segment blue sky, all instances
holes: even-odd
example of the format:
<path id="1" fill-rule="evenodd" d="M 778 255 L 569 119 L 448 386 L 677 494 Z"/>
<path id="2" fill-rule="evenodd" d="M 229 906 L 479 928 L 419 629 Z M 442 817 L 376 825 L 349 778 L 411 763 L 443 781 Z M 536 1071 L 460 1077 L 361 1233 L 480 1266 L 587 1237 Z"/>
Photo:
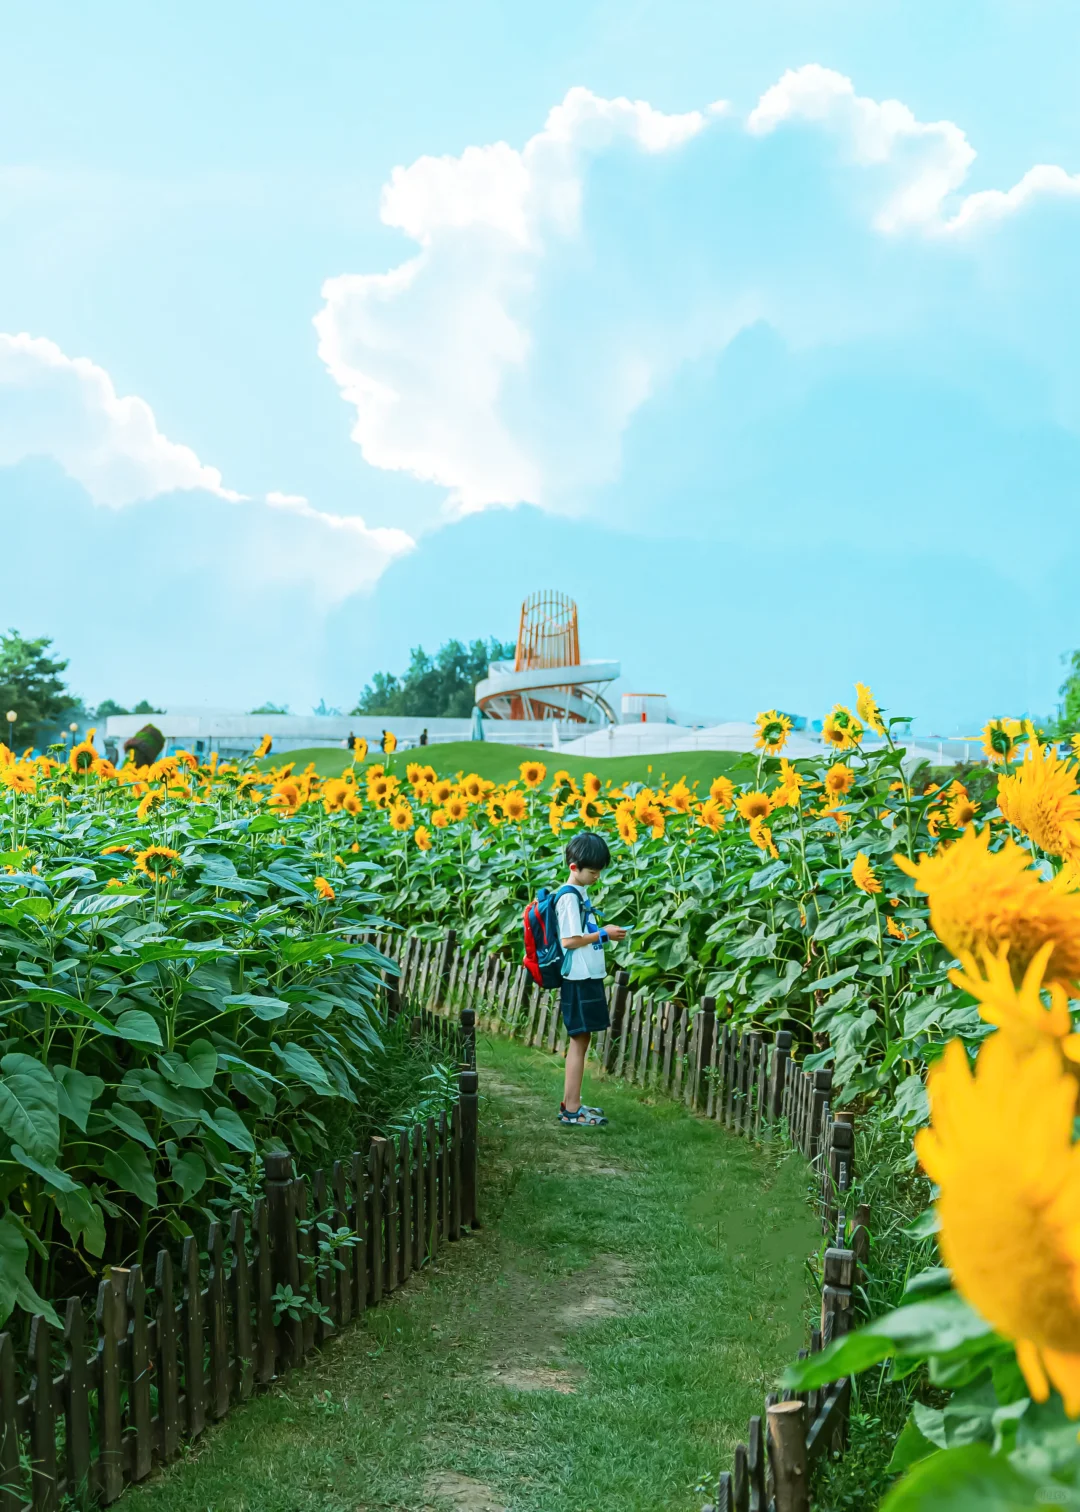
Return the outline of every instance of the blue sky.
<path id="1" fill-rule="evenodd" d="M 665 689 L 682 710 L 740 718 L 772 703 L 817 717 L 863 679 L 889 708 L 946 734 L 996 713 L 1049 710 L 1061 676 L 1060 653 L 1080 643 L 1076 253 L 1080 223 L 1080 109 L 1073 76 L 1080 26 L 1075 6 L 1031 0 L 784 3 L 406 4 L 7 6 L 0 116 L 0 522 L 4 530 L 4 623 L 54 637 L 85 697 L 250 707 L 263 700 L 349 705 L 375 667 L 402 667 L 414 643 L 513 631 L 521 598 L 536 586 L 564 587 L 579 599 L 584 654 L 621 657 L 627 685 Z"/>

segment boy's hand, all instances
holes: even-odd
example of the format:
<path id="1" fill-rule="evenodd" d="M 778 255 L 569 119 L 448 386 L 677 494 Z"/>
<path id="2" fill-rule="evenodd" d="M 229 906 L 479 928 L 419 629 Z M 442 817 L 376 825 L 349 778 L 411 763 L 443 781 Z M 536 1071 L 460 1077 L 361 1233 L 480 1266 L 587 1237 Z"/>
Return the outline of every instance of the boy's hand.
<path id="1" fill-rule="evenodd" d="M 615 943 L 621 942 L 625 938 L 628 931 L 625 927 L 614 925 L 604 926 L 609 940 Z"/>

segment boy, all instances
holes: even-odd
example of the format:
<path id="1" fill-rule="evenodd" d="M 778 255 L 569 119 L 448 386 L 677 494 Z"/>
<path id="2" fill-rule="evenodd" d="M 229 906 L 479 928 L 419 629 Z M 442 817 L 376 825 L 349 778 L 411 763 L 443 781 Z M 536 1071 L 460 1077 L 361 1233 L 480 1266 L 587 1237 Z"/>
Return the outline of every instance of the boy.
<path id="1" fill-rule="evenodd" d="M 591 906 L 587 889 L 597 881 L 603 868 L 610 863 L 610 852 L 604 837 L 588 831 L 575 835 L 566 848 L 570 885 L 576 892 L 566 892 L 557 902 L 558 928 L 564 952 L 560 1005 L 569 1038 L 565 1068 L 564 1095 L 558 1122 L 578 1126 L 598 1126 L 607 1122 L 601 1110 L 581 1104 L 581 1091 L 586 1053 L 593 1033 L 605 1030 L 610 1023 L 603 983 L 605 975 L 604 945 L 607 940 L 618 942 L 624 938 L 627 930 L 615 925 L 602 928 Z"/>

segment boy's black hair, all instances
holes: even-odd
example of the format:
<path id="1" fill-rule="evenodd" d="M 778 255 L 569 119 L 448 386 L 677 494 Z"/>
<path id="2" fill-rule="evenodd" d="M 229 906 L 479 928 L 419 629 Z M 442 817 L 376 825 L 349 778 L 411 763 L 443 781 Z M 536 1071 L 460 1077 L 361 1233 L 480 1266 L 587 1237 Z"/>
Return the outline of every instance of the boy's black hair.
<path id="1" fill-rule="evenodd" d="M 610 851 L 606 841 L 601 835 L 586 831 L 574 836 L 567 844 L 565 854 L 567 864 L 594 870 L 601 870 L 609 864 L 611 859 Z"/>

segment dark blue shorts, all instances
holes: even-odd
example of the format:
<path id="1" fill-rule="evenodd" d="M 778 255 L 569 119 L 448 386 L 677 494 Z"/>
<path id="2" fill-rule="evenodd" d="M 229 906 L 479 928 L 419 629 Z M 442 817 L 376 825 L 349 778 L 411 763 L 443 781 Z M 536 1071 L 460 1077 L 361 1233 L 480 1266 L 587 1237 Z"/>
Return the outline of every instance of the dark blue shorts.
<path id="1" fill-rule="evenodd" d="M 560 990 L 560 1007 L 568 1035 L 573 1036 L 588 1033 L 602 1032 L 610 1027 L 610 1022 L 603 978 L 585 978 L 577 980 L 563 979 Z"/>

